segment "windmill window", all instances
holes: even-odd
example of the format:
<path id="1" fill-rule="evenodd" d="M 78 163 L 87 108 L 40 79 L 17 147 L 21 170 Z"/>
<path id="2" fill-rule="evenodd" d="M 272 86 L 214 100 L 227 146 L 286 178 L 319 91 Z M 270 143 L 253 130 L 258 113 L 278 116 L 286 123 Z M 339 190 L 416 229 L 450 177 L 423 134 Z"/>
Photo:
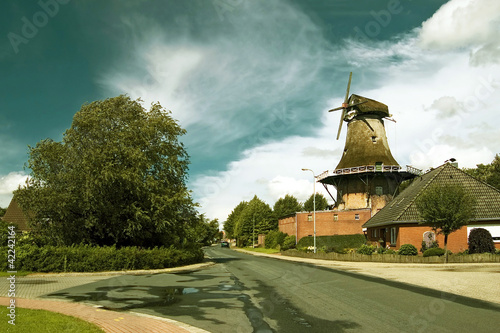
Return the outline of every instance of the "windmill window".
<path id="1" fill-rule="evenodd" d="M 313 221 L 313 216 L 312 215 L 308 215 L 308 219 L 307 217 L 308 221 Z"/>
<path id="2" fill-rule="evenodd" d="M 376 162 L 375 165 L 375 170 L 378 171 L 382 171 L 382 164 L 384 163 L 380 162 Z"/>
<path id="3" fill-rule="evenodd" d="M 377 137 L 376 136 L 372 136 L 371 138 L 373 143 L 377 143 L 376 142 Z"/>
<path id="4" fill-rule="evenodd" d="M 383 195 L 383 187 L 381 186 L 376 186 L 375 191 L 376 195 Z"/>
<path id="5" fill-rule="evenodd" d="M 360 219 L 359 214 L 355 214 L 355 220 L 359 220 Z"/>
<path id="6" fill-rule="evenodd" d="M 338 221 L 338 214 L 334 214 L 334 221 Z"/>

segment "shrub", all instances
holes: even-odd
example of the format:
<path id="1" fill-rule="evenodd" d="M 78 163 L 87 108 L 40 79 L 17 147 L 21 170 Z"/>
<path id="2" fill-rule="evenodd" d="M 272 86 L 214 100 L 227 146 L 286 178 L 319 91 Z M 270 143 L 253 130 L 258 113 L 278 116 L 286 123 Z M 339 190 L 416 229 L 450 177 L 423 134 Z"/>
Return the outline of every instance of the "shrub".
<path id="1" fill-rule="evenodd" d="M 426 243 L 423 239 L 422 244 L 420 251 L 421 252 L 423 253 L 424 252 L 428 249 L 433 248 L 438 248 L 439 246 L 438 242 L 437 240 L 433 241 L 432 242 L 430 246 L 428 248 Z"/>
<path id="2" fill-rule="evenodd" d="M 469 237 L 469 254 L 480 253 L 495 253 L 495 248 L 492 237 L 489 231 L 483 228 L 475 228 L 470 231 Z"/>
<path id="3" fill-rule="evenodd" d="M 382 254 L 386 253 L 387 249 L 384 247 L 379 247 L 376 249 L 376 253 L 378 254 Z"/>
<path id="4" fill-rule="evenodd" d="M 410 244 L 402 244 L 398 252 L 399 255 L 414 256 L 418 255 L 418 251 L 417 249 L 414 245 Z"/>
<path id="5" fill-rule="evenodd" d="M 442 256 L 445 254 L 445 250 L 441 248 L 429 248 L 431 249 L 427 249 L 423 254 L 423 257 L 438 256 Z M 449 251 L 448 253 L 450 253 Z"/>
<path id="6" fill-rule="evenodd" d="M 356 253 L 360 254 L 371 255 L 375 250 L 375 246 L 371 245 L 368 245 L 364 244 L 356 250 Z"/>
<path id="7" fill-rule="evenodd" d="M 387 249 L 385 252 L 385 254 L 397 254 L 397 252 L 395 250 L 391 249 Z"/>
<path id="8" fill-rule="evenodd" d="M 290 235 L 286 236 L 281 247 L 281 250 L 286 250 L 290 249 L 295 248 L 296 244 L 296 237 L 293 235 Z"/>
<path id="9" fill-rule="evenodd" d="M 203 251 L 199 248 L 190 248 L 182 249 L 158 247 L 151 249 L 142 249 L 135 247 L 124 247 L 117 249 L 114 247 L 96 247 L 85 245 L 81 245 L 65 247 L 47 246 L 40 247 L 35 245 L 21 245 L 16 248 L 16 269 L 19 270 L 35 272 L 62 272 L 66 271 L 79 272 L 88 272 L 122 270 L 153 269 L 159 269 L 177 266 L 199 262 L 203 260 Z M 6 270 L 7 261 L 4 260 L 0 267 Z M 0 248 L 0 251 L 7 253 L 6 248 Z"/>
<path id="10" fill-rule="evenodd" d="M 325 246 L 328 252 L 346 253 L 348 249 L 355 248 L 359 248 L 366 240 L 364 234 L 355 234 L 351 235 L 344 235 L 322 236 L 316 236 L 317 244 L 318 248 Z M 313 245 L 313 237 L 302 237 L 297 244 L 297 248 L 306 248 Z"/>
<path id="11" fill-rule="evenodd" d="M 276 248 L 279 246 L 277 245 L 282 246 L 287 234 L 284 233 L 278 230 L 272 230 L 266 235 L 265 242 L 265 248 L 272 249 Z"/>

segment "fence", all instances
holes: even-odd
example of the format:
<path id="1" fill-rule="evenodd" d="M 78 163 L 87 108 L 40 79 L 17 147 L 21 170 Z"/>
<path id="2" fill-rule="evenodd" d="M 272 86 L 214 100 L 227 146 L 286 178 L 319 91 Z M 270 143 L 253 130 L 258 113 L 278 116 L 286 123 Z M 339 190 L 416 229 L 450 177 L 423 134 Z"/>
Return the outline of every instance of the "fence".
<path id="1" fill-rule="evenodd" d="M 444 263 L 444 256 L 439 257 L 437 256 L 428 257 L 416 256 L 409 256 L 393 254 L 377 254 L 367 255 L 355 253 L 342 254 L 333 252 L 329 253 L 311 253 L 295 250 L 281 251 L 282 255 L 297 257 L 342 261 L 365 262 L 403 263 L 436 263 L 440 264 Z M 500 255 L 486 253 L 481 254 L 463 255 L 456 255 L 452 254 L 448 256 L 448 263 L 500 263 Z"/>

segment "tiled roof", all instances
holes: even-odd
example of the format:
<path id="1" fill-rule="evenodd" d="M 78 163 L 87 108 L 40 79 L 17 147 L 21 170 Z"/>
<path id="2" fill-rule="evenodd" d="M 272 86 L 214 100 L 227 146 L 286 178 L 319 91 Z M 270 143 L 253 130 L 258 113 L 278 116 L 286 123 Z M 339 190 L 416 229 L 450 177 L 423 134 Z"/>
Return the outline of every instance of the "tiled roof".
<path id="1" fill-rule="evenodd" d="M 27 218 L 17 203 L 17 202 L 14 197 L 10 203 L 8 208 L 2 219 L 7 222 L 17 224 L 19 230 L 22 231 L 27 231 L 31 230 L 28 225 Z"/>
<path id="2" fill-rule="evenodd" d="M 363 225 L 363 227 L 372 227 L 403 223 L 415 223 L 422 220 L 418 213 L 415 202 L 421 193 L 432 184 L 461 184 L 476 200 L 476 207 L 472 221 L 500 220 L 500 191 L 491 186 L 476 179 L 451 164 L 447 163 L 419 177 L 415 178 L 411 185 L 403 191 L 382 209 Z"/>

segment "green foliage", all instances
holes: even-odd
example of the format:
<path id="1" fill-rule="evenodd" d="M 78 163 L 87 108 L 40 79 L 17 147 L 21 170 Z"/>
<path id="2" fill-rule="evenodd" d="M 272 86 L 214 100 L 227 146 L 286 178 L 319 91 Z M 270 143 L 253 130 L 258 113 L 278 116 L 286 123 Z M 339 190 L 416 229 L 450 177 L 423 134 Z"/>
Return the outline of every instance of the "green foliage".
<path id="1" fill-rule="evenodd" d="M 80 111 L 75 114 L 71 127 L 64 134 L 61 143 L 48 139 L 38 142 L 35 147 L 30 147 L 28 166 L 32 170 L 27 186 L 14 192 L 20 206 L 31 214 L 30 225 L 36 231 L 48 235 L 55 243 L 68 245 L 83 243 L 87 244 L 124 246 L 133 245 L 145 246 L 180 245 L 186 237 L 186 231 L 195 221 L 196 212 L 186 185 L 189 157 L 178 138 L 186 133 L 172 117 L 170 113 L 158 104 L 152 104 L 149 110 L 144 109 L 138 100 L 134 101 L 125 95 L 83 105 Z"/>
<path id="2" fill-rule="evenodd" d="M 403 244 L 398 251 L 398 253 L 399 255 L 414 256 L 418 255 L 418 251 L 416 247 L 414 245 L 410 244 Z"/>
<path id="3" fill-rule="evenodd" d="M 262 201 L 256 196 L 248 202 L 248 203 L 238 216 L 235 222 L 233 233 L 234 237 L 238 239 L 238 246 L 246 246 L 251 244 L 253 237 L 256 241 L 259 234 L 266 234 L 271 230 L 276 230 L 278 227 L 277 222 L 273 217 L 273 213 L 269 205 Z"/>
<path id="4" fill-rule="evenodd" d="M 315 199 L 315 203 L 316 211 L 326 210 L 329 206 L 327 199 L 321 194 L 320 193 L 316 193 L 316 195 L 311 195 L 308 200 L 304 203 L 304 210 L 307 211 L 313 211 L 314 209 L 314 201 Z"/>
<path id="5" fill-rule="evenodd" d="M 442 256 L 446 253 L 444 249 L 440 248 L 429 248 L 431 249 L 427 249 L 423 254 L 423 257 L 436 256 Z"/>
<path id="6" fill-rule="evenodd" d="M 398 253 L 394 250 L 392 249 L 388 249 L 383 253 L 386 254 L 396 254 Z"/>
<path id="7" fill-rule="evenodd" d="M 384 247 L 377 247 L 375 252 L 378 254 L 383 254 L 387 252 L 387 249 Z"/>
<path id="8" fill-rule="evenodd" d="M 6 221 L 0 220 L 0 246 L 7 246 L 8 244 L 8 238 L 10 229 L 8 228 L 14 226 L 14 231 L 17 235 L 19 233 L 17 229 L 18 229 L 16 224 L 13 224 Z"/>
<path id="9" fill-rule="evenodd" d="M 272 230 L 266 235 L 265 242 L 265 247 L 269 249 L 275 249 L 282 246 L 287 234 L 284 233 L 278 230 Z"/>
<path id="10" fill-rule="evenodd" d="M 436 232 L 444 235 L 444 247 L 446 251 L 447 245 L 448 235 L 464 226 L 472 217 L 474 213 L 475 200 L 460 184 L 434 184 L 425 190 L 416 200 L 417 209 L 423 220 L 420 224 L 426 224 L 431 226 Z"/>
<path id="11" fill-rule="evenodd" d="M 203 261 L 203 251 L 198 247 L 181 249 L 160 247 L 156 247 L 149 249 L 144 249 L 136 247 L 123 247 L 118 249 L 113 246 L 96 247 L 87 245 L 69 246 L 49 246 L 24 245 L 16 247 L 17 258 L 16 263 L 16 270 L 36 272 L 91 272 L 148 269 L 158 269 L 179 266 Z M 7 248 L 3 247 L 0 254 L 1 266 L 3 270 L 7 270 L 7 262 L 6 258 Z"/>
<path id="12" fill-rule="evenodd" d="M 485 164 L 478 164 L 476 168 L 469 169 L 465 168 L 462 170 L 464 171 L 477 179 L 486 183 L 500 190 L 500 156 L 498 153 L 492 162 L 492 163 L 484 165 Z"/>
<path id="13" fill-rule="evenodd" d="M 363 244 L 356 250 L 356 253 L 360 254 L 371 255 L 375 250 L 376 249 L 375 246 L 371 245 Z"/>
<path id="14" fill-rule="evenodd" d="M 214 219 L 210 221 L 202 214 L 197 217 L 197 223 L 188 229 L 187 236 L 190 242 L 198 244 L 207 246 L 215 242 L 220 239 L 219 230 L 219 224 L 218 219 Z"/>
<path id="15" fill-rule="evenodd" d="M 3 217 L 5 215 L 7 208 L 4 208 L 0 207 L 0 217 Z"/>
<path id="16" fill-rule="evenodd" d="M 287 194 L 284 198 L 279 198 L 275 203 L 273 208 L 273 212 L 276 219 L 279 219 L 280 217 L 295 213 L 296 212 L 302 211 L 303 208 L 301 204 L 295 197 Z"/>
<path id="17" fill-rule="evenodd" d="M 494 244 L 493 239 L 490 232 L 483 228 L 475 228 L 470 231 L 468 240 L 469 244 L 469 254 L 480 253 L 495 253 L 495 248 Z"/>
<path id="18" fill-rule="evenodd" d="M 316 239 L 317 243 L 317 247 L 319 248 L 324 246 L 328 252 L 345 253 L 347 249 L 357 248 L 364 244 L 366 240 L 364 235 L 360 234 L 354 234 L 352 235 L 344 235 L 322 236 L 317 236 Z M 306 248 L 313 245 L 313 237 L 302 237 L 297 244 L 297 248 Z"/>
<path id="19" fill-rule="evenodd" d="M 224 230 L 226 233 L 226 237 L 231 239 L 236 237 L 235 236 L 234 231 L 234 227 L 240 215 L 247 206 L 249 202 L 243 201 L 238 204 L 228 216 L 227 220 L 224 223 Z"/>
<path id="20" fill-rule="evenodd" d="M 423 239 L 421 246 L 420 252 L 423 253 L 428 249 L 432 248 L 436 248 L 439 247 L 438 241 L 436 240 L 432 241 L 430 245 L 431 246 L 427 246 L 427 244 Z"/>
<path id="21" fill-rule="evenodd" d="M 287 235 L 285 238 L 281 247 L 281 250 L 285 251 L 296 247 L 296 239 L 295 235 Z"/>

